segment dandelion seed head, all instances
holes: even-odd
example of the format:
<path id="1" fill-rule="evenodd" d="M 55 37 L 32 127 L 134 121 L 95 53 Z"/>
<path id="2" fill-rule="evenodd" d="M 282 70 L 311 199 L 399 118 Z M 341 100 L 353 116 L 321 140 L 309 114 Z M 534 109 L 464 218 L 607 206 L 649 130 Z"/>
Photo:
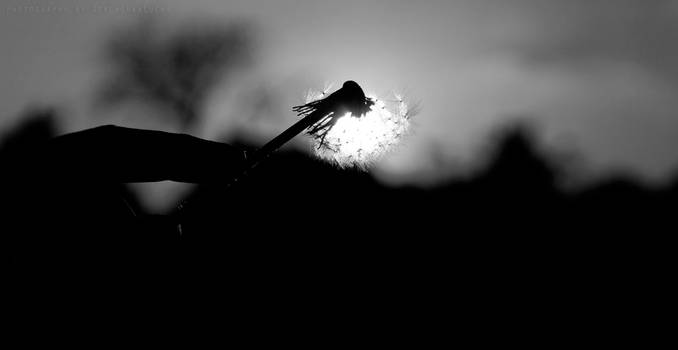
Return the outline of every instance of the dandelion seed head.
<path id="1" fill-rule="evenodd" d="M 408 107 L 401 95 L 394 95 L 394 99 L 382 99 L 372 95 L 367 96 L 373 103 L 365 114 L 361 116 L 355 116 L 348 112 L 341 116 L 332 116 L 334 124 L 320 137 L 314 135 L 312 144 L 314 152 L 319 158 L 324 159 L 343 168 L 350 167 L 357 167 L 365 170 L 382 156 L 394 148 L 407 133 L 410 125 Z M 307 93 L 307 103 L 321 99 L 327 95 L 327 91 Z M 323 119 L 319 123 L 328 122 L 328 119 Z"/>

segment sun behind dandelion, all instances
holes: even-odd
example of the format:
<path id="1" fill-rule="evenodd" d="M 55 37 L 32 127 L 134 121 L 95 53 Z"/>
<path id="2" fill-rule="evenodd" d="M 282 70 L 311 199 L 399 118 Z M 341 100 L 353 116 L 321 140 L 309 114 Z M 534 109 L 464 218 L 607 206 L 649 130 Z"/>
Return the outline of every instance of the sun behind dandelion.
<path id="1" fill-rule="evenodd" d="M 313 148 L 316 155 L 343 168 L 354 167 L 365 169 L 375 162 L 383 155 L 394 148 L 408 132 L 411 114 L 407 104 L 400 95 L 394 94 L 394 100 L 380 99 L 373 95 L 366 95 L 367 99 L 372 102 L 364 115 L 354 115 L 349 111 L 340 116 L 328 116 L 312 126 L 307 132 L 313 139 Z M 306 100 L 307 104 L 327 97 L 328 90 L 320 92 L 308 92 Z"/>

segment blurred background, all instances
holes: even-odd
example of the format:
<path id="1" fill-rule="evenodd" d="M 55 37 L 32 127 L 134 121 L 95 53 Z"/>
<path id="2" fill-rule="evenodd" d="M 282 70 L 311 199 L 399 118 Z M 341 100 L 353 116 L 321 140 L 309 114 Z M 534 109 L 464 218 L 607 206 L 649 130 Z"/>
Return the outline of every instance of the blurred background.
<path id="1" fill-rule="evenodd" d="M 383 96 L 398 91 L 410 102 L 422 106 L 407 141 L 376 164 L 367 175 L 386 188 L 412 187 L 434 191 L 454 180 L 467 180 L 480 175 L 506 140 L 520 139 L 553 170 L 553 186 L 566 194 L 585 190 L 611 179 L 632 182 L 650 191 L 669 188 L 674 185 L 678 160 L 677 71 L 678 4 L 674 1 L 594 0 L 468 0 L 416 2 L 393 0 L 345 1 L 97 1 L 4 1 L 0 10 L 0 129 L 6 144 L 16 143 L 14 134 L 32 133 L 45 138 L 105 124 L 179 132 L 257 148 L 297 120 L 290 107 L 302 103 L 307 91 L 356 79 L 367 91 Z M 193 188 L 188 184 L 164 183 L 131 185 L 145 211 L 165 214 Z M 308 141 L 299 136 L 286 149 L 308 154 Z"/>

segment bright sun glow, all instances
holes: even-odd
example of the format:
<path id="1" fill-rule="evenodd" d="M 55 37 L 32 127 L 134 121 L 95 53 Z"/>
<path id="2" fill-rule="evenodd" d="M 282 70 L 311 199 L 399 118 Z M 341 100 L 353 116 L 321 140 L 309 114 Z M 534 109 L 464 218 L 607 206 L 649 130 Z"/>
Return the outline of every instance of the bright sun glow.
<path id="1" fill-rule="evenodd" d="M 400 95 L 395 95 L 395 100 L 384 100 L 367 95 L 375 102 L 370 111 L 361 117 L 356 117 L 348 113 L 340 117 L 324 138 L 323 146 L 316 138 L 313 143 L 314 151 L 319 157 L 335 163 L 341 167 L 355 166 L 365 168 L 394 147 L 406 133 L 410 124 L 408 107 Z M 310 94 L 307 98 L 308 102 L 324 97 L 325 92 Z"/>

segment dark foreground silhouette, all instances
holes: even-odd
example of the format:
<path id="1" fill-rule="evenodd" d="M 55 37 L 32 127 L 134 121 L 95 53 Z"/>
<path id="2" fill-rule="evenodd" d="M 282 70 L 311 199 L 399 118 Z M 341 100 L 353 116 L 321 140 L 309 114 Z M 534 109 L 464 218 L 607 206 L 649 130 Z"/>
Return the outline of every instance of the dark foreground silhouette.
<path id="1" fill-rule="evenodd" d="M 299 153 L 277 153 L 236 185 L 228 188 L 213 185 L 237 172 L 247 145 L 234 147 L 187 136 L 106 126 L 42 143 L 37 141 L 49 133 L 38 122 L 20 137 L 6 141 L 3 154 L 3 246 L 16 281 L 11 288 L 41 304 L 64 300 L 81 305 L 104 297 L 110 305 L 178 297 L 208 308 L 225 307 L 244 320 L 263 312 L 282 323 L 285 316 L 322 305 L 324 314 L 371 309 L 383 316 L 462 315 L 466 325 L 482 322 L 487 314 L 506 325 L 521 317 L 551 317 L 595 328 L 595 314 L 616 327 L 663 307 L 670 286 L 678 181 L 661 190 L 651 190 L 628 181 L 611 180 L 590 189 L 568 194 L 556 187 L 559 171 L 533 147 L 530 134 L 521 128 L 508 129 L 488 157 L 487 167 L 471 180 L 456 180 L 432 190 L 383 187 L 365 172 L 337 169 Z M 191 194 L 193 209 L 181 217 L 149 217 L 138 211 L 134 197 L 121 182 L 167 180 L 214 183 Z M 183 236 L 176 232 L 177 219 L 182 222 Z"/>

